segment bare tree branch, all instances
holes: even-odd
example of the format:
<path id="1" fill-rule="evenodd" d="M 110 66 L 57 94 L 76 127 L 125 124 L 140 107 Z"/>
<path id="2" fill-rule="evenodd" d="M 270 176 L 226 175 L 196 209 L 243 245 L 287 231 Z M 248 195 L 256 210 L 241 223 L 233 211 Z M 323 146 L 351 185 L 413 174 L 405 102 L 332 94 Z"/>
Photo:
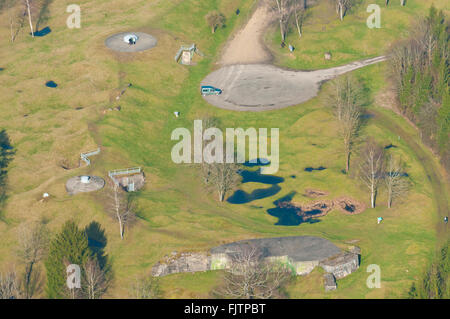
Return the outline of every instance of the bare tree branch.
<path id="1" fill-rule="evenodd" d="M 370 192 L 371 202 L 371 207 L 375 208 L 376 197 L 380 180 L 384 177 L 384 149 L 371 138 L 367 140 L 365 147 L 362 150 L 360 162 L 359 176 L 362 182 L 366 185 Z"/>
<path id="2" fill-rule="evenodd" d="M 388 195 L 387 205 L 390 209 L 394 200 L 405 196 L 409 189 L 409 184 L 405 177 L 405 173 L 403 171 L 402 162 L 394 157 L 391 153 L 387 158 L 386 169 L 386 174 L 384 178 L 385 183 Z"/>
<path id="3" fill-rule="evenodd" d="M 289 19 L 291 15 L 292 11 L 292 7 L 293 0 L 273 0 L 271 1 L 275 1 L 275 8 L 279 22 L 282 42 L 284 42 L 286 38 L 288 26 Z"/>
<path id="4" fill-rule="evenodd" d="M 148 277 L 137 279 L 131 288 L 133 297 L 136 299 L 157 299 L 161 298 L 161 292 L 158 279 L 152 276 Z"/>
<path id="5" fill-rule="evenodd" d="M 49 241 L 48 231 L 44 223 L 37 222 L 31 225 L 22 225 L 19 229 L 19 248 L 17 253 L 22 262 L 25 264 L 25 270 L 23 283 L 24 291 L 24 298 L 28 299 L 32 298 L 36 291 L 40 289 L 40 270 L 35 268 L 36 264 L 40 262 L 46 255 Z"/>
<path id="6" fill-rule="evenodd" d="M 84 273 L 83 272 L 84 278 L 84 283 L 83 288 L 85 296 L 89 299 L 99 299 L 107 290 L 110 284 L 110 281 L 103 270 L 101 269 L 97 260 L 95 259 L 89 259 L 83 267 Z"/>
<path id="7" fill-rule="evenodd" d="M 224 285 L 218 289 L 217 294 L 233 298 L 246 299 L 266 299 L 280 297 L 280 289 L 288 282 L 292 275 L 290 270 L 285 266 L 280 263 L 272 262 L 263 259 L 263 256 L 260 250 L 252 246 L 244 246 L 232 255 L 232 259 L 230 267 L 226 271 L 224 278 Z"/>
<path id="8" fill-rule="evenodd" d="M 5 274 L 0 273 L 0 299 L 17 299 L 21 298 L 20 287 L 15 271 L 12 271 Z"/>
<path id="9" fill-rule="evenodd" d="M 352 151 L 354 142 L 361 124 L 361 108 L 363 101 L 363 91 L 361 85 L 351 76 L 345 76 L 332 81 L 332 90 L 328 97 L 329 102 L 333 108 L 336 117 L 338 121 L 339 129 L 339 134 L 343 141 L 344 150 L 346 161 L 346 171 L 348 174 L 350 167 L 350 158 Z"/>
<path id="10" fill-rule="evenodd" d="M 127 196 L 126 192 L 120 187 L 118 183 L 109 182 L 109 191 L 108 195 L 109 199 L 109 205 L 108 210 L 112 216 L 116 219 L 119 225 L 119 231 L 121 239 L 123 240 L 124 236 L 125 227 L 132 222 L 135 218 L 134 207 L 133 202 L 130 196 Z"/>

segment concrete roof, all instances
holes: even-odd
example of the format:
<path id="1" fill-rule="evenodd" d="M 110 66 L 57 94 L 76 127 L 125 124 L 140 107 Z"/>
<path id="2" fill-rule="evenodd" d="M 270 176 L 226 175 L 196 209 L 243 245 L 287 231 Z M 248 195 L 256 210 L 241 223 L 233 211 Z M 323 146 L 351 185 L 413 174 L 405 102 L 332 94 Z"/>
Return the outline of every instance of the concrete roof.
<path id="1" fill-rule="evenodd" d="M 264 258 L 269 257 L 287 256 L 293 261 L 320 261 L 336 255 L 342 251 L 340 249 L 328 240 L 323 238 L 310 236 L 295 236 L 293 237 L 288 237 L 266 238 L 239 241 L 219 246 L 211 249 L 211 254 L 218 254 L 222 253 L 231 254 L 239 250 L 240 247 L 250 246 L 261 250 Z"/>

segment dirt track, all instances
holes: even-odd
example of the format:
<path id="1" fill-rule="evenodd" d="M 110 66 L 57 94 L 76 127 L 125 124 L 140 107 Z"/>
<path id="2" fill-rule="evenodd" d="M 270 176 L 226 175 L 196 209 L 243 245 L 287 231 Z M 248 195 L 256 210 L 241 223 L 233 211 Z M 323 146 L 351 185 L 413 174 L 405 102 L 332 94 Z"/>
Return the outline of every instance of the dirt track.
<path id="1" fill-rule="evenodd" d="M 243 29 L 240 30 L 228 43 L 221 58 L 220 63 L 222 65 L 242 64 L 261 63 L 266 63 L 271 60 L 271 56 L 263 44 L 262 38 L 266 29 L 270 24 L 273 18 L 272 14 L 269 10 L 268 6 L 261 3 Z"/>

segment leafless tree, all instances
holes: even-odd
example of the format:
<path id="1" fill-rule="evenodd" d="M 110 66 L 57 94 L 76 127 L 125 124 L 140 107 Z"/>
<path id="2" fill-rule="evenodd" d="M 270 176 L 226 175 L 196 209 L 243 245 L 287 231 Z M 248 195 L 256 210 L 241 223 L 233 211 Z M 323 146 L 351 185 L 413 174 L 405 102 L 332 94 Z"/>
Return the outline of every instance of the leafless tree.
<path id="1" fill-rule="evenodd" d="M 216 190 L 218 194 L 219 201 L 224 201 L 226 194 L 234 189 L 238 185 L 241 180 L 241 176 L 239 175 L 240 167 L 237 163 L 226 163 L 224 159 L 223 163 L 216 163 L 206 164 L 210 166 L 209 167 L 210 176 L 209 177 L 209 182 Z"/>
<path id="2" fill-rule="evenodd" d="M 361 108 L 363 101 L 363 91 L 361 86 L 356 79 L 351 76 L 344 76 L 332 82 L 332 89 L 328 97 L 329 102 L 333 108 L 336 117 L 338 121 L 339 133 L 343 141 L 346 161 L 346 171 L 348 174 L 350 167 L 350 158 L 352 151 L 354 142 L 360 126 L 361 112 Z"/>
<path id="3" fill-rule="evenodd" d="M 25 270 L 23 282 L 24 298 L 29 299 L 40 289 L 41 283 L 40 269 L 35 268 L 38 263 L 46 256 L 49 240 L 48 231 L 44 223 L 36 222 L 31 225 L 22 225 L 19 229 L 19 248 L 17 253 L 22 262 L 25 264 Z"/>
<path id="4" fill-rule="evenodd" d="M 409 184 L 405 177 L 405 174 L 403 170 L 403 166 L 401 161 L 397 159 L 391 154 L 387 156 L 386 165 L 386 174 L 384 179 L 387 191 L 388 196 L 387 207 L 391 209 L 392 204 L 395 199 L 403 197 L 408 192 L 409 188 Z"/>
<path id="5" fill-rule="evenodd" d="M 356 1 L 354 0 L 329 0 L 335 5 L 336 11 L 341 21 L 345 18 L 344 17 L 348 11 L 352 7 L 356 4 Z"/>
<path id="6" fill-rule="evenodd" d="M 263 259 L 262 252 L 257 248 L 249 245 L 241 248 L 236 252 L 232 254 L 230 267 L 226 271 L 224 277 L 224 285 L 217 290 L 216 294 L 228 297 L 242 299 L 265 299 L 281 297 L 281 290 L 288 282 L 293 273 L 285 266 L 280 263 L 267 261 Z"/>
<path id="7" fill-rule="evenodd" d="M 27 10 L 29 23 L 32 37 L 34 37 L 34 31 L 33 26 L 31 13 L 31 9 L 30 0 L 25 0 L 25 2 Z"/>
<path id="8" fill-rule="evenodd" d="M 0 299 L 17 299 L 21 298 L 20 285 L 16 275 L 15 271 L 11 271 L 4 274 L 0 273 Z"/>
<path id="9" fill-rule="evenodd" d="M 296 27 L 300 38 L 302 37 L 303 31 L 303 25 L 307 16 L 307 9 L 306 0 L 294 0 L 293 6 L 294 16 Z"/>
<path id="10" fill-rule="evenodd" d="M 400 4 L 401 6 L 405 6 L 406 2 L 406 0 L 400 0 Z"/>
<path id="11" fill-rule="evenodd" d="M 119 183 L 115 182 L 109 182 L 109 195 L 108 193 L 109 201 L 109 205 L 108 209 L 110 213 L 117 221 L 119 225 L 119 231 L 121 239 L 123 240 L 125 227 L 129 224 L 135 219 L 134 206 L 133 202 L 130 196 L 127 196 L 126 192 L 120 187 Z"/>
<path id="12" fill-rule="evenodd" d="M 380 181 L 381 181 L 384 176 L 384 149 L 371 138 L 369 138 L 366 143 L 361 153 L 360 163 L 359 176 L 361 180 L 368 188 L 370 192 L 371 202 L 371 207 L 375 208 L 376 197 Z"/>
<path id="13" fill-rule="evenodd" d="M 138 299 L 157 299 L 161 298 L 161 292 L 159 284 L 159 280 L 154 277 L 150 276 L 145 278 L 136 279 L 135 283 L 132 285 L 131 290 L 133 298 Z"/>
<path id="14" fill-rule="evenodd" d="M 292 8 L 293 0 L 272 0 L 275 1 L 275 10 L 277 14 L 277 18 L 279 22 L 282 42 L 284 42 L 286 38 L 288 25 L 289 20 L 292 12 Z"/>
<path id="15" fill-rule="evenodd" d="M 210 128 L 214 128 L 218 127 L 220 121 L 216 118 L 208 115 L 205 115 L 202 119 L 202 130 L 203 128 L 202 136 L 204 136 L 205 131 Z M 200 164 L 200 166 L 204 182 L 207 186 L 210 183 L 211 171 L 212 166 L 204 161 Z M 209 142 L 203 139 L 202 144 L 203 142 L 202 149 L 204 149 L 207 145 L 208 143 Z"/>
<path id="16" fill-rule="evenodd" d="M 344 146 L 345 157 L 346 161 L 346 171 L 348 174 L 350 167 L 350 158 L 352 151 L 354 142 L 357 135 L 358 129 L 360 125 L 360 112 L 359 108 L 355 105 L 350 105 L 344 109 L 340 123 L 340 134 L 342 138 Z"/>
<path id="17" fill-rule="evenodd" d="M 216 29 L 225 25 L 226 18 L 225 17 L 223 14 L 217 11 L 211 11 L 213 12 L 209 12 L 205 17 L 206 21 L 208 25 L 211 29 L 212 33 L 215 33 Z"/>
<path id="18" fill-rule="evenodd" d="M 12 0 L 7 0 L 0 3 L 0 8 L 7 12 L 8 16 L 8 26 L 10 30 L 10 39 L 13 44 L 20 31 L 24 27 L 25 18 L 27 14 L 26 6 L 23 6 L 20 2 Z"/>
<path id="19" fill-rule="evenodd" d="M 83 288 L 85 296 L 89 299 L 99 299 L 107 290 L 110 284 L 109 278 L 101 268 L 97 260 L 95 259 L 89 259 L 83 267 L 83 275 L 84 283 Z"/>

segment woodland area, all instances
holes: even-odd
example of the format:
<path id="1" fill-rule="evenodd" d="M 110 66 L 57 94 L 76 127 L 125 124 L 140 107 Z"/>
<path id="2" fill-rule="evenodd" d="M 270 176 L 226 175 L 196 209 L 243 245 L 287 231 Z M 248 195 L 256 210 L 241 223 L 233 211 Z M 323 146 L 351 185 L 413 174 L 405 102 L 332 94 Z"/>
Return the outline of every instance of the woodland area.
<path id="1" fill-rule="evenodd" d="M 418 126 L 424 143 L 430 147 L 441 156 L 441 162 L 448 171 L 450 167 L 450 144 L 449 140 L 450 128 L 449 58 L 449 24 L 448 19 L 443 12 L 431 7 L 428 16 L 417 23 L 413 27 L 409 38 L 395 44 L 392 50 L 391 71 L 390 77 L 394 83 L 401 112 Z"/>

